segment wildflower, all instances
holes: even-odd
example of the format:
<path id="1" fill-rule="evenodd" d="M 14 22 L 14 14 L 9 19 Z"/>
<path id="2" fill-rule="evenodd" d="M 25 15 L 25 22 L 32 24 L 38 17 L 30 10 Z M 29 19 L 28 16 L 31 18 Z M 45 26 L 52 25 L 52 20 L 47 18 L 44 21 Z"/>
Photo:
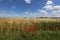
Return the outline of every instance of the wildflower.
<path id="1" fill-rule="evenodd" d="M 34 32 L 37 30 L 37 27 L 33 25 L 31 25 L 25 28 L 26 33 L 27 32 L 31 31 Z"/>
<path id="2" fill-rule="evenodd" d="M 30 27 L 26 27 L 25 30 L 27 32 L 31 31 L 30 30 Z"/>

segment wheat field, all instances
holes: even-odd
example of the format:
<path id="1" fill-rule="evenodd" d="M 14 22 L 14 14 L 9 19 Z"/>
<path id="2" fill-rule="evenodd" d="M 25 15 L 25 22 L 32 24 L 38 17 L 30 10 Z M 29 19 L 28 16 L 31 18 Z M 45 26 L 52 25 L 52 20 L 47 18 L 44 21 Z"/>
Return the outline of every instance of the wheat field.
<path id="1" fill-rule="evenodd" d="M 60 40 L 60 19 L 59 18 L 55 19 L 57 18 L 52 19 L 54 18 L 0 18 L 0 40 Z"/>

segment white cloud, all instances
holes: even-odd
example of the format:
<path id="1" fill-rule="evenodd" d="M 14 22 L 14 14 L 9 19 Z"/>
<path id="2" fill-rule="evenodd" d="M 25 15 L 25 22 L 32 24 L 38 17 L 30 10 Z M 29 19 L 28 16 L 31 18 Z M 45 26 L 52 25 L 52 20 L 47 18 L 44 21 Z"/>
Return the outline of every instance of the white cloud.
<path id="1" fill-rule="evenodd" d="M 47 13 L 46 14 L 48 13 L 44 10 L 38 10 L 39 13 L 43 14 Z"/>
<path id="2" fill-rule="evenodd" d="M 20 17 L 20 15 L 18 14 L 14 14 L 4 13 L 0 13 L 0 16 L 1 18 L 6 17 L 14 18 L 15 17 Z"/>
<path id="3" fill-rule="evenodd" d="M 25 13 L 24 11 L 24 17 L 32 17 L 33 13 L 31 12 L 26 11 Z"/>
<path id="4" fill-rule="evenodd" d="M 52 1 L 48 0 L 46 4 L 45 5 L 41 11 L 40 9 L 40 13 L 43 12 L 41 13 L 47 15 L 48 13 L 48 17 L 60 17 L 60 5 L 53 5 L 54 3 Z M 48 12 L 49 10 L 50 12 L 51 13 Z M 44 15 L 43 14 L 43 16 L 44 16 Z"/>
<path id="5" fill-rule="evenodd" d="M 41 16 L 46 17 L 48 16 L 48 12 L 44 10 L 38 10 L 38 12 L 39 12 Z"/>
<path id="6" fill-rule="evenodd" d="M 41 9 L 36 12 L 32 13 L 27 11 L 28 12 L 23 12 L 25 13 L 25 17 L 60 17 L 60 5 L 53 5 L 54 3 L 52 1 L 48 0 L 44 7 L 42 8 L 44 9 Z"/>
<path id="7" fill-rule="evenodd" d="M 29 4 L 31 3 L 31 0 L 25 0 L 26 3 Z"/>
<path id="8" fill-rule="evenodd" d="M 60 17 L 60 12 L 54 11 L 52 11 L 50 15 L 52 17 Z"/>
<path id="9" fill-rule="evenodd" d="M 48 2 L 47 0 L 47 2 L 43 8 L 47 10 L 52 10 L 53 8 L 53 2 L 49 0 Z"/>
<path id="10" fill-rule="evenodd" d="M 50 5 L 54 3 L 53 2 L 49 0 L 50 1 L 47 1 L 46 5 Z"/>
<path id="11" fill-rule="evenodd" d="M 53 7 L 53 11 L 60 11 L 60 5 L 57 5 Z"/>
<path id="12" fill-rule="evenodd" d="M 51 4 L 52 5 L 48 4 L 50 5 L 46 5 L 42 8 L 44 9 L 38 10 L 39 11 L 33 13 L 26 11 L 28 12 L 24 12 L 25 14 L 24 18 L 25 17 L 60 17 L 60 5 L 56 5 L 54 6 Z M 45 7 L 46 8 L 44 8 L 44 7 Z M 49 11 L 50 11 L 50 12 L 49 13 Z"/>
<path id="13" fill-rule="evenodd" d="M 44 6 L 44 9 L 48 10 L 52 10 L 53 8 L 53 6 L 51 5 L 48 5 Z"/>
<path id="14" fill-rule="evenodd" d="M 28 12 L 23 12 L 26 14 L 28 14 Z"/>
<path id="15" fill-rule="evenodd" d="M 35 13 L 29 12 L 24 12 L 24 17 L 35 17 L 33 18 L 38 17 L 47 17 L 48 15 L 47 11 L 43 10 L 38 10 L 38 12 L 33 12 Z"/>
<path id="16" fill-rule="evenodd" d="M 48 10 L 55 10 L 56 11 L 60 10 L 60 5 L 53 5 L 54 3 L 53 2 L 49 0 L 48 2 L 47 0 L 47 2 L 43 8 L 43 9 Z"/>

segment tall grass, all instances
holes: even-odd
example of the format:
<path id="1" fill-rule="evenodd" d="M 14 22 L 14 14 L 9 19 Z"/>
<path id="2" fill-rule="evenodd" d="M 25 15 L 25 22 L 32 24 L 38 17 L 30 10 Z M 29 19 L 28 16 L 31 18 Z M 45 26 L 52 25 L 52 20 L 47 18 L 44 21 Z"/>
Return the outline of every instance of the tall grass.
<path id="1" fill-rule="evenodd" d="M 55 21 L 57 22 L 44 22 L 46 21 L 40 22 L 34 22 L 34 21 L 27 23 L 29 22 L 25 22 L 25 23 L 20 21 L 19 23 L 14 22 L 10 23 L 6 21 L 4 22 L 0 22 L 0 40 L 60 40 L 60 22 Z M 32 31 L 28 31 L 27 33 L 24 29 L 27 27 L 31 27 L 29 26 L 32 25 L 36 27 L 37 28 L 34 32 Z"/>

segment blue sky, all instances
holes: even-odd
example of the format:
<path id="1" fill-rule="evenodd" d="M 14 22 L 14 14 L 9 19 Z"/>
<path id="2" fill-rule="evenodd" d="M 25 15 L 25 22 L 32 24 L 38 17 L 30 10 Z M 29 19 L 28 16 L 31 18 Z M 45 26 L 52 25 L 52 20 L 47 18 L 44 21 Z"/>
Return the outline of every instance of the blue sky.
<path id="1" fill-rule="evenodd" d="M 60 17 L 60 0 L 0 0 L 0 17 L 13 17 L 11 18 L 16 17 Z"/>

